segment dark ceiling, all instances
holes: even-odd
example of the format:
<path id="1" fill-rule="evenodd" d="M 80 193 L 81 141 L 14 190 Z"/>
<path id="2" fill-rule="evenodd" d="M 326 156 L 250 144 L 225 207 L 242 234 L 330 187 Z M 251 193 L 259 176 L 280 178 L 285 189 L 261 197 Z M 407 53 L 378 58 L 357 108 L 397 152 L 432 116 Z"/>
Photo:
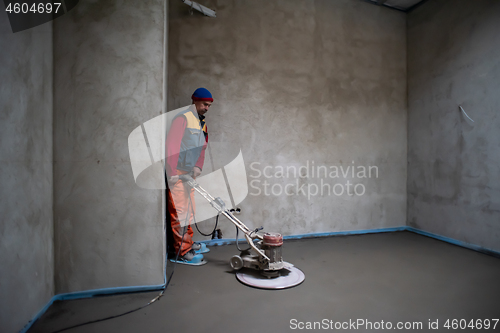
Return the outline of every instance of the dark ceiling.
<path id="1" fill-rule="evenodd" d="M 390 7 L 391 8 L 406 12 L 410 11 L 417 6 L 427 0 L 363 0 L 365 1 L 382 6 Z"/>

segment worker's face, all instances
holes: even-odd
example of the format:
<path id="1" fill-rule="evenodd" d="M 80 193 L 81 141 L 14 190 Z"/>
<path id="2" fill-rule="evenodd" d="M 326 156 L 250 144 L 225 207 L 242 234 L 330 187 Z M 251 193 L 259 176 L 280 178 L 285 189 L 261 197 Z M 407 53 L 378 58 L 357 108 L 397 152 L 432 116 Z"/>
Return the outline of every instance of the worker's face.
<path id="1" fill-rule="evenodd" d="M 207 112 L 210 107 L 212 103 L 213 102 L 207 101 L 194 101 L 195 106 L 198 113 L 198 114 L 203 115 Z"/>

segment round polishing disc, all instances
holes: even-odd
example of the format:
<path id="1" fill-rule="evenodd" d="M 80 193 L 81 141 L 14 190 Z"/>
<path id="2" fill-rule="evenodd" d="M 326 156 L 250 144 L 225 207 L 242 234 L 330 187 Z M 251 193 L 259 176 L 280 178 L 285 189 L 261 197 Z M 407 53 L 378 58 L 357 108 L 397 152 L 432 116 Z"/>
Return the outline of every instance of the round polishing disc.
<path id="1" fill-rule="evenodd" d="M 262 275 L 259 271 L 251 269 L 244 269 L 236 273 L 236 278 L 242 283 L 254 287 L 264 289 L 284 289 L 293 287 L 298 285 L 304 281 L 305 277 L 304 273 L 299 269 L 295 267 L 291 267 L 280 270 L 280 276 L 273 278 L 268 278 Z"/>

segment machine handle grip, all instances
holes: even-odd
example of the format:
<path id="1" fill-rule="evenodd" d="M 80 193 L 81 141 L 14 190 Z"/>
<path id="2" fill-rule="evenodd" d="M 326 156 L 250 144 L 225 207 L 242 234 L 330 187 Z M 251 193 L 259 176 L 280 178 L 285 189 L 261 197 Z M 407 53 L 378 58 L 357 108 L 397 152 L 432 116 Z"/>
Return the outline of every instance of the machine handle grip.
<path id="1" fill-rule="evenodd" d="M 195 179 L 193 179 L 191 174 L 181 174 L 183 175 L 179 175 L 179 179 L 183 181 L 184 182 L 188 182 L 193 180 Z"/>

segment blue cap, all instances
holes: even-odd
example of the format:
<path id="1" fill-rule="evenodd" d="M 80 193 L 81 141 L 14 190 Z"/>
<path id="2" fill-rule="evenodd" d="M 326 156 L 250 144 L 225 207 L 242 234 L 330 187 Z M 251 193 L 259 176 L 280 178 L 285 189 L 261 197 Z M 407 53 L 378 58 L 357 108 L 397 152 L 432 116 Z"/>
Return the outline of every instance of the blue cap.
<path id="1" fill-rule="evenodd" d="M 194 101 L 208 101 L 213 102 L 212 94 L 205 88 L 201 88 L 203 87 L 196 89 L 191 98 Z"/>

